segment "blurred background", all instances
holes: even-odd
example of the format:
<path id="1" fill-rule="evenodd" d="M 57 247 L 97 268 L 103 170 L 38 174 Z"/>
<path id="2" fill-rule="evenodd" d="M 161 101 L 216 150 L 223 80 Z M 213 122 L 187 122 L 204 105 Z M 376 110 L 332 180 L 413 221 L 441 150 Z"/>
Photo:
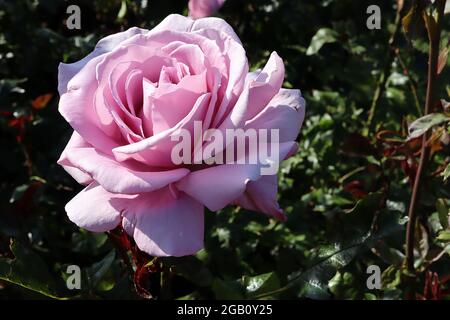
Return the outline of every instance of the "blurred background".
<path id="1" fill-rule="evenodd" d="M 121 234 L 95 234 L 79 229 L 65 215 L 64 206 L 81 188 L 56 162 L 73 131 L 58 112 L 57 69 L 59 62 L 73 62 L 87 55 L 101 37 L 135 26 L 151 29 L 170 13 L 187 14 L 187 0 L 98 0 L 90 1 L 36 0 L 0 0 L 0 299 L 86 298 L 91 299 L 138 299 L 151 296 L 163 299 L 297 299 L 448 299 L 450 268 L 450 233 L 448 227 L 450 189 L 440 174 L 449 162 L 448 133 L 444 128 L 433 145 L 433 156 L 423 183 L 425 191 L 421 198 L 415 250 L 416 274 L 407 273 L 403 268 L 406 215 L 411 191 L 411 181 L 417 166 L 416 154 L 421 141 L 405 143 L 408 124 L 421 115 L 425 98 L 428 46 L 425 31 L 421 29 L 413 43 L 404 37 L 400 18 L 409 10 L 410 2 L 404 1 L 300 0 L 228 0 L 216 14 L 232 25 L 242 41 L 252 70 L 263 66 L 272 51 L 277 51 L 284 61 L 286 70 L 285 88 L 301 88 L 307 102 L 307 114 L 299 137 L 300 151 L 282 165 L 279 183 L 279 203 L 288 216 L 288 222 L 280 223 L 259 214 L 234 207 L 206 215 L 205 248 L 195 256 L 154 260 L 126 248 L 130 245 Z M 79 265 L 82 271 L 82 290 L 67 290 L 67 265 Z M 81 9 L 81 30 L 69 30 L 65 24 L 67 6 L 77 4 Z M 381 29 L 368 30 L 366 8 L 373 3 L 381 7 Z M 367 287 L 367 268 L 370 264 L 380 267 L 382 288 L 375 291 Z M 439 98 L 448 99 L 448 72 L 444 71 L 438 86 Z M 442 44 L 447 46 L 449 23 L 445 22 Z"/>

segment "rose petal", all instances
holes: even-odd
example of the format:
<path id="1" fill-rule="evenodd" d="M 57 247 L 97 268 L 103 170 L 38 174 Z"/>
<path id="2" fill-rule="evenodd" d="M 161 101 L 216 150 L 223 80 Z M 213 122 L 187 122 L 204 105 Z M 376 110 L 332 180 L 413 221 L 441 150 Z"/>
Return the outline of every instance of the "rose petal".
<path id="1" fill-rule="evenodd" d="M 132 67 L 137 67 L 135 63 L 126 62 L 118 64 L 109 76 L 109 89 L 115 103 L 119 108 L 121 110 L 112 110 L 120 115 L 122 120 L 126 124 L 128 129 L 138 136 L 143 138 L 142 120 L 135 114 L 133 104 L 130 108 L 126 93 L 127 87 L 126 83 L 130 80 L 129 76 L 135 69 Z M 135 100 L 140 98 L 142 102 L 142 88 L 133 88 L 137 90 L 132 93 L 138 96 Z"/>
<path id="2" fill-rule="evenodd" d="M 245 120 L 247 119 L 247 112 L 249 105 L 249 89 L 248 85 L 241 94 L 239 98 L 230 113 L 216 130 L 220 132 L 223 137 L 225 137 L 227 130 L 231 130 L 240 129 L 244 128 L 245 124 Z M 211 144 L 215 142 L 213 141 L 204 143 L 204 148 L 206 148 Z M 228 147 L 225 143 L 224 145 L 224 151 Z M 199 150 L 194 150 L 197 155 L 199 154 Z M 231 143 L 233 141 L 224 141 L 227 143 Z"/>
<path id="3" fill-rule="evenodd" d="M 152 166 L 173 167 L 174 164 L 171 158 L 171 153 L 173 148 L 178 142 L 171 140 L 171 136 L 176 135 L 182 128 L 193 132 L 194 124 L 195 121 L 201 121 L 205 116 L 212 95 L 208 93 L 201 96 L 196 102 L 189 114 L 177 124 L 171 128 L 138 142 L 131 144 L 118 147 L 112 150 L 118 161 L 124 161 L 131 158 Z"/>
<path id="4" fill-rule="evenodd" d="M 185 192 L 203 204 L 212 211 L 220 210 L 237 198 L 243 193 L 247 182 L 251 180 L 255 180 L 259 178 L 258 166 L 254 165 L 219 165 L 221 166 L 212 167 L 191 173 L 187 179 L 180 180 L 176 185 L 178 189 Z"/>
<path id="5" fill-rule="evenodd" d="M 179 46 L 174 50 L 170 54 L 170 56 L 178 61 L 183 63 L 189 67 L 191 74 L 199 74 L 204 73 L 206 69 L 205 62 L 205 56 L 199 46 L 194 44 L 184 44 Z"/>
<path id="6" fill-rule="evenodd" d="M 120 127 L 111 112 L 114 111 L 134 133 L 139 135 L 142 130 L 142 124 L 139 118 L 131 114 L 124 106 L 115 89 L 118 80 L 124 73 L 127 74 L 134 69 L 140 69 L 144 71 L 144 76 L 149 79 L 158 80 L 162 66 L 171 63 L 171 59 L 165 56 L 156 48 L 150 44 L 148 47 L 132 44 L 125 47 L 121 47 L 105 55 L 103 60 L 96 66 L 96 78 L 98 81 L 98 88 L 95 93 L 94 106 L 93 106 L 99 120 L 100 127 L 107 135 L 112 136 L 118 139 L 122 130 L 118 131 Z M 124 80 L 123 87 L 125 86 L 125 77 Z"/>
<path id="7" fill-rule="evenodd" d="M 60 96 L 59 111 L 66 120 L 88 143 L 104 153 L 111 153 L 111 150 L 119 144 L 112 136 L 108 136 L 101 128 L 98 116 L 93 107 L 93 99 L 97 86 L 97 81 L 95 75 L 95 67 L 103 57 L 96 57 L 88 62 L 83 72 L 78 73 L 68 82 L 68 91 Z"/>
<path id="8" fill-rule="evenodd" d="M 166 30 L 178 31 L 183 32 L 190 32 L 205 29 L 212 29 L 224 32 L 234 39 L 235 42 L 241 43 L 239 38 L 236 34 L 231 26 L 227 22 L 222 19 L 211 17 L 195 20 L 191 18 L 187 17 L 177 14 L 171 14 L 164 19 L 164 20 L 150 31 L 154 33 Z"/>
<path id="9" fill-rule="evenodd" d="M 284 75 L 285 71 L 283 62 L 276 52 L 273 51 L 266 65 L 258 76 L 250 83 L 249 104 L 247 117 L 248 121 L 258 114 L 280 90 L 284 79 Z"/>
<path id="10" fill-rule="evenodd" d="M 93 52 L 92 52 L 87 56 L 77 62 L 68 64 L 60 63 L 58 70 L 58 90 L 60 95 L 64 94 L 68 90 L 67 84 L 73 77 L 76 74 L 91 60 L 96 57 L 112 50 L 116 47 L 122 42 L 137 34 L 144 34 L 148 32 L 148 30 L 133 27 L 126 31 L 110 35 L 100 40 L 97 44 Z"/>
<path id="11" fill-rule="evenodd" d="M 256 181 L 251 181 L 247 184 L 245 192 L 233 203 L 246 209 L 264 213 L 277 219 L 282 221 L 286 220 L 286 216 L 284 214 L 277 201 L 278 183 L 277 175 L 272 175 L 270 176 L 263 176 Z"/>
<path id="12" fill-rule="evenodd" d="M 72 164 L 77 168 L 88 174 L 103 187 L 109 192 L 125 194 L 134 194 L 153 191 L 159 189 L 177 181 L 189 173 L 188 169 L 182 168 L 165 171 L 152 172 L 146 171 L 138 171 L 131 167 L 131 164 L 123 162 L 119 163 L 114 159 L 99 153 L 94 148 L 76 148 L 67 153 L 67 157 Z"/>
<path id="13" fill-rule="evenodd" d="M 125 85 L 125 92 L 127 104 L 128 108 L 133 115 L 137 115 L 139 111 L 142 107 L 143 99 L 143 89 L 142 85 L 143 77 L 143 71 L 138 69 L 134 69 L 127 75 L 127 79 Z"/>
<path id="14" fill-rule="evenodd" d="M 220 60 L 217 56 L 215 59 L 210 58 L 209 60 L 225 75 L 225 79 L 222 80 L 222 85 L 219 91 L 219 105 L 213 120 L 212 127 L 216 128 L 221 124 L 227 114 L 229 114 L 240 95 L 245 85 L 245 78 L 248 72 L 248 63 L 245 51 L 240 43 L 233 40 L 225 33 L 220 31 L 208 29 L 198 31 L 198 33 L 210 39 L 216 39 L 216 42 L 222 52 L 223 57 Z M 221 69 L 220 66 L 225 62 L 225 69 Z M 212 53 L 205 54 L 209 57 L 213 56 Z"/>
<path id="15" fill-rule="evenodd" d="M 298 135 L 304 119 L 305 113 L 305 100 L 302 98 L 300 90 L 281 89 L 280 91 L 259 114 L 252 119 L 246 122 L 245 129 L 253 128 L 257 130 L 261 129 L 265 129 L 269 130 L 274 129 L 278 129 L 280 142 L 292 141 L 296 139 Z"/>
<path id="16" fill-rule="evenodd" d="M 57 163 L 63 167 L 65 171 L 69 173 L 77 182 L 81 184 L 86 185 L 92 182 L 92 177 L 81 170 L 75 167 L 73 163 L 72 164 L 68 158 L 68 154 L 74 151 L 74 149 L 78 148 L 91 147 L 78 133 L 74 131 L 70 139 L 62 153 Z"/>
<path id="17" fill-rule="evenodd" d="M 186 193 L 203 204 L 212 211 L 220 210 L 240 197 L 244 192 L 249 181 L 255 181 L 260 179 L 262 163 L 264 159 L 260 159 L 261 161 L 257 164 L 228 164 L 220 165 L 192 172 L 188 175 L 176 183 L 178 189 Z M 296 142 L 286 142 L 279 145 L 279 162 L 281 162 L 292 149 Z"/>
<path id="18" fill-rule="evenodd" d="M 75 196 L 73 199 L 66 204 L 65 209 L 70 220 L 80 227 L 93 232 L 104 232 L 114 229 L 121 221 L 120 211 L 113 207 L 110 202 L 111 199 L 119 196 L 108 192 L 95 182 L 92 183 Z"/>
<path id="19" fill-rule="evenodd" d="M 193 21 L 192 27 L 187 31 L 207 30 L 209 29 L 219 31 L 225 33 L 235 41 L 240 44 L 242 44 L 239 38 L 232 27 L 224 20 L 219 18 L 213 17 L 208 17 L 206 18 L 198 19 Z"/>
<path id="20" fill-rule="evenodd" d="M 153 256 L 182 256 L 194 254 L 203 247 L 204 221 L 203 213 L 204 209 L 202 205 L 183 193 L 179 193 L 176 199 L 167 187 L 154 192 L 146 194 L 142 194 L 133 199 L 112 199 L 111 204 L 122 211 L 123 219 L 123 227 L 134 239 L 140 250 L 144 251 Z"/>
<path id="21" fill-rule="evenodd" d="M 168 85 L 163 88 L 157 88 L 151 96 L 146 98 L 151 100 L 151 120 L 153 124 L 153 134 L 157 134 L 163 131 L 171 128 L 181 121 L 185 117 L 189 114 L 199 97 L 207 92 L 206 83 L 206 71 L 201 74 L 184 77 L 178 84 L 174 84 Z"/>

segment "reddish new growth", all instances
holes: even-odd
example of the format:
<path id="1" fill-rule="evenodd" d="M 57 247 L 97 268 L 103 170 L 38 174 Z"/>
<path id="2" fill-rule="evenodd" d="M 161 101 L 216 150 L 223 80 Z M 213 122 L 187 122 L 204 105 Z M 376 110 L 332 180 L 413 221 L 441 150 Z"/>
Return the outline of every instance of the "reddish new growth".
<path id="1" fill-rule="evenodd" d="M 133 273 L 133 281 L 136 291 L 141 297 L 149 299 L 153 297 L 149 289 L 154 287 L 154 283 L 152 282 L 152 278 L 156 278 L 162 270 L 158 262 L 157 258 L 153 258 L 139 249 L 133 239 L 119 226 L 115 229 L 109 232 L 108 234 L 121 258 L 128 267 L 131 273 Z"/>

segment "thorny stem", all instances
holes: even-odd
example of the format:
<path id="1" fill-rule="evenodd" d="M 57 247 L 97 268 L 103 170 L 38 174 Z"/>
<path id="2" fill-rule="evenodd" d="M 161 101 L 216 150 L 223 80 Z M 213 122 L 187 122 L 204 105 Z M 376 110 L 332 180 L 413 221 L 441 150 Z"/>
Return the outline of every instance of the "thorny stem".
<path id="1" fill-rule="evenodd" d="M 412 192 L 408 215 L 409 216 L 406 234 L 406 249 L 405 264 L 409 272 L 413 273 L 415 271 L 414 266 L 414 237 L 416 221 L 417 206 L 419 201 L 421 180 L 431 151 L 427 145 L 428 135 L 426 132 L 422 138 L 421 153 L 418 168 L 416 174 Z M 436 102 L 436 87 L 438 76 L 438 62 L 440 42 L 442 26 L 442 21 L 444 16 L 445 0 L 437 0 L 437 17 L 436 26 L 433 32 L 431 27 L 427 27 L 430 45 L 429 46 L 429 59 L 428 78 L 426 98 L 424 113 L 425 115 L 431 112 Z"/>
<path id="2" fill-rule="evenodd" d="M 134 272 L 132 263 L 131 262 L 126 251 L 125 251 L 119 243 L 116 237 L 118 236 L 113 232 L 115 231 L 111 231 L 107 233 L 107 235 L 109 239 L 112 243 L 118 253 L 120 257 L 128 268 L 130 272 Z"/>

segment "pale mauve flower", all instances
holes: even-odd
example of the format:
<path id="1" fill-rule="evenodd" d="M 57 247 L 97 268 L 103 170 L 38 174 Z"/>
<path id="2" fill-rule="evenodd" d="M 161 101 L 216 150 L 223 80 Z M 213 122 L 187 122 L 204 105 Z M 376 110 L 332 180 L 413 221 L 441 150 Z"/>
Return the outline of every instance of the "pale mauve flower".
<path id="1" fill-rule="evenodd" d="M 59 64 L 60 112 L 74 130 L 73 134 L 58 162 L 75 179 L 86 187 L 67 204 L 65 208 L 69 219 L 81 227 L 94 232 L 105 232 L 121 225 L 128 234 L 133 237 L 138 247 L 152 256 L 180 256 L 193 254 L 203 247 L 204 221 L 204 206 L 215 212 L 230 204 L 237 204 L 247 209 L 259 211 L 281 220 L 286 217 L 277 202 L 277 175 L 261 176 L 261 164 L 247 165 L 226 164 L 206 166 L 175 165 L 171 158 L 171 151 L 176 143 L 170 138 L 182 129 L 192 131 L 193 121 L 202 121 L 204 127 L 225 130 L 231 128 L 280 129 L 279 157 L 280 161 L 296 152 L 296 139 L 304 117 L 304 102 L 299 90 L 281 89 L 284 77 L 283 60 L 273 52 L 262 71 L 249 73 L 246 54 L 238 37 L 224 20 L 217 18 L 194 19 L 178 15 L 170 15 L 152 30 L 134 28 L 106 37 L 99 41 L 93 52 L 80 61 L 70 64 Z"/>

